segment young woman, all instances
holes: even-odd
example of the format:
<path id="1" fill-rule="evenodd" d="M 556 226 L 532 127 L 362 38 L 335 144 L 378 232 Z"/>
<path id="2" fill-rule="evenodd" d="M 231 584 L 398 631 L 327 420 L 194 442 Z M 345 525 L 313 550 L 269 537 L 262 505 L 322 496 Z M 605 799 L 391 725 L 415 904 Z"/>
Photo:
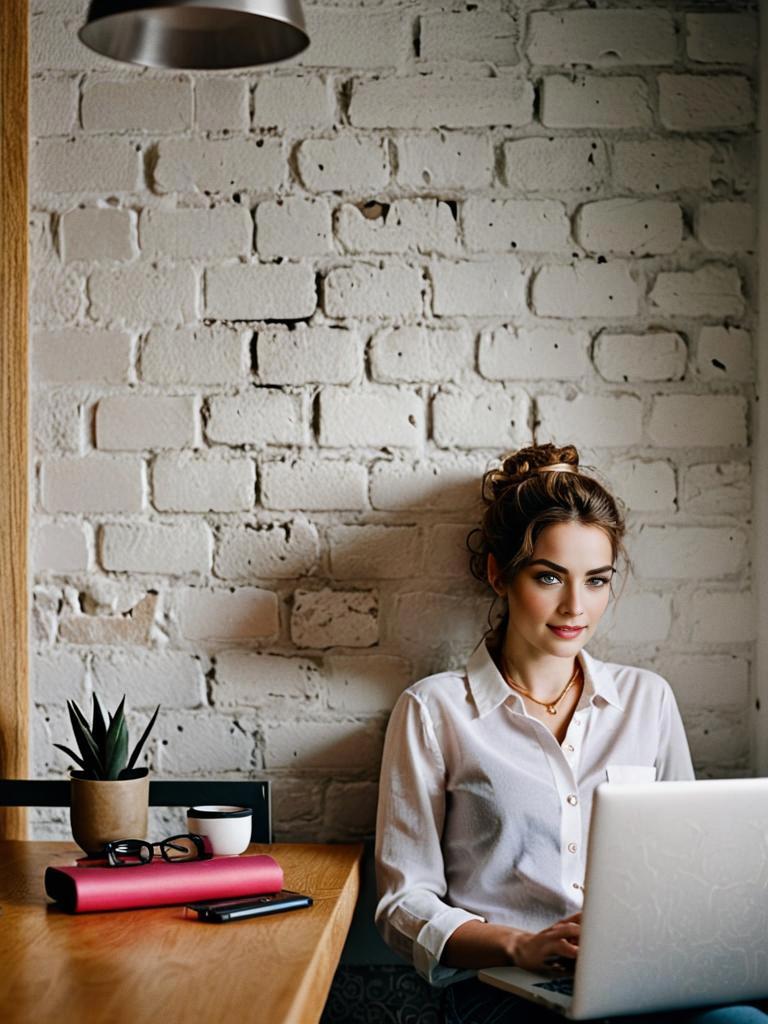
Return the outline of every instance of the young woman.
<path id="1" fill-rule="evenodd" d="M 617 502 L 602 484 L 579 469 L 577 449 L 546 444 L 512 453 L 483 479 L 484 516 L 469 540 L 472 574 L 488 581 L 503 605 L 502 621 L 471 654 L 465 670 L 444 672 L 419 681 L 403 693 L 392 712 L 384 750 L 377 827 L 378 923 L 388 943 L 435 985 L 446 986 L 446 1024 L 477 1024 L 562 1020 L 556 1015 L 476 981 L 475 968 L 513 964 L 532 970 L 553 970 L 552 957 L 571 962 L 577 956 L 587 839 L 593 791 L 610 774 L 611 764 L 645 766 L 658 781 L 695 778 L 682 722 L 669 684 L 651 671 L 597 661 L 584 650 L 607 607 L 623 551 L 624 520 Z M 715 1010 L 651 1016 L 642 1019 L 726 1024 L 768 1019 L 754 1007 L 732 1007 Z"/>

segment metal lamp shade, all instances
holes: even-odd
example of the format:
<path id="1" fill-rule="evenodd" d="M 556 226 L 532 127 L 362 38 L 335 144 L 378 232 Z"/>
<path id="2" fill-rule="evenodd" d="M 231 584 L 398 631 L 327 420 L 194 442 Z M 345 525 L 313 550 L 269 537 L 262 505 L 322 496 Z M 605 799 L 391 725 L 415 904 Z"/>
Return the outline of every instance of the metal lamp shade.
<path id="1" fill-rule="evenodd" d="M 100 54 L 119 61 L 160 68 L 207 70 L 246 67 L 277 62 L 292 57 L 307 47 L 309 41 L 299 0 L 92 0 L 86 23 L 78 34 L 83 43 Z"/>

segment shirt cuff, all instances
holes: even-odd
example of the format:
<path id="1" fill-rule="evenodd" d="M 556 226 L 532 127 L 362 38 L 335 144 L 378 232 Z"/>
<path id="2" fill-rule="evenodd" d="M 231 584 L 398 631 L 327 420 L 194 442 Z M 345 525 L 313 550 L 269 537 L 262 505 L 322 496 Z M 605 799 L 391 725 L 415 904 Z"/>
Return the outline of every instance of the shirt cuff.
<path id="1" fill-rule="evenodd" d="M 440 987 L 473 975 L 475 972 L 441 965 L 439 961 L 448 939 L 458 927 L 469 921 L 475 920 L 485 922 L 485 918 L 458 908 L 449 908 L 429 920 L 422 928 L 416 937 L 413 947 L 413 960 L 415 968 L 430 984 Z"/>

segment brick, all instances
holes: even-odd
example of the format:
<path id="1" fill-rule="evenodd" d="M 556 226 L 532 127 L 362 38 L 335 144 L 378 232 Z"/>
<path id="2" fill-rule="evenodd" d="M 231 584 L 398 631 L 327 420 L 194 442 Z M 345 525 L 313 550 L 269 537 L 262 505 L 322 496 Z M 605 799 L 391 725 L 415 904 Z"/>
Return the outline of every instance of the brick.
<path id="1" fill-rule="evenodd" d="M 454 456 L 436 461 L 411 464 L 399 461 L 375 462 L 371 474 L 371 503 L 373 508 L 389 511 L 428 509 L 475 509 L 479 500 L 481 477 L 486 467 L 485 459 L 466 456 Z"/>
<path id="2" fill-rule="evenodd" d="M 533 88 L 530 82 L 518 77 L 500 76 L 494 78 L 426 76 L 422 75 L 371 80 L 358 80 L 353 83 L 349 114 L 352 125 L 361 128 L 416 128 L 431 129 L 435 127 L 459 128 L 493 126 L 522 127 L 533 121 Z"/>
<path id="3" fill-rule="evenodd" d="M 666 447 L 738 446 L 747 444 L 747 406 L 744 397 L 730 395 L 659 395 L 654 400 L 648 430 L 649 436 L 656 445 Z"/>
<path id="4" fill-rule="evenodd" d="M 211 132 L 234 131 L 245 131 L 249 126 L 249 83 L 245 77 L 216 77 L 207 78 L 197 77 L 194 82 L 195 90 L 195 119 L 198 129 Z"/>
<path id="5" fill-rule="evenodd" d="M 112 209 L 75 209 L 63 214 L 59 221 L 59 238 L 62 260 L 66 262 L 77 260 L 95 261 L 100 260 L 131 260 L 138 254 L 131 211 Z"/>
<path id="6" fill-rule="evenodd" d="M 412 46 L 410 20 L 403 17 L 400 11 L 377 12 L 369 9 L 362 18 L 350 17 L 347 11 L 313 7 L 306 11 L 307 32 L 311 40 L 310 46 L 294 60 L 296 64 L 313 67 L 354 68 L 399 67 L 410 57 Z"/>
<path id="7" fill-rule="evenodd" d="M 631 545 L 631 555 L 638 574 L 644 577 L 670 579 L 712 579 L 736 574 L 743 570 L 748 556 L 747 538 L 741 530 L 728 527 L 697 527 L 641 526 L 638 536 Z"/>
<path id="8" fill-rule="evenodd" d="M 390 711 L 399 695 L 412 680 L 408 661 L 399 657 L 380 655 L 354 655 L 332 654 L 325 659 L 324 677 L 328 693 L 329 708 L 352 714 L 372 714 L 383 711 Z"/>
<path id="9" fill-rule="evenodd" d="M 86 523 L 66 522 L 39 523 L 34 531 L 33 550 L 33 564 L 36 572 L 58 572 L 62 573 L 86 571 L 91 570 L 91 533 Z"/>
<path id="10" fill-rule="evenodd" d="M 201 326 L 177 329 L 151 328 L 143 343 L 140 355 L 140 372 L 142 380 L 150 384 L 197 385 L 238 383 L 249 375 L 249 345 L 252 332 L 234 329 L 223 325 Z"/>
<path id="11" fill-rule="evenodd" d="M 243 189 L 256 194 L 270 193 L 279 189 L 283 182 L 286 166 L 280 141 L 275 139 L 238 139 L 220 140 L 182 138 L 160 140 L 154 175 L 155 186 L 159 192 L 183 192 L 232 193 Z"/>
<path id="12" fill-rule="evenodd" d="M 659 661 L 659 670 L 673 685 L 678 702 L 683 710 L 720 707 L 744 707 L 748 699 L 749 683 L 749 666 L 745 659 L 729 655 L 705 655 L 667 656 Z"/>
<path id="13" fill-rule="evenodd" d="M 426 591 L 400 593 L 396 599 L 393 625 L 400 646 L 405 650 L 417 651 L 421 657 L 424 652 L 433 651 L 444 659 L 452 657 L 466 658 L 466 651 L 470 650 L 487 627 L 487 605 L 485 601 L 478 601 L 477 595 L 463 596 Z"/>
<path id="14" fill-rule="evenodd" d="M 683 191 L 708 191 L 712 186 L 715 175 L 712 146 L 705 142 L 689 139 L 657 139 L 648 141 L 617 141 L 614 146 L 613 176 L 616 188 L 634 193 L 649 194 Z"/>
<path id="15" fill-rule="evenodd" d="M 86 666 L 79 653 L 55 651 L 32 654 L 30 666 L 31 670 L 32 698 L 35 704 L 64 706 L 66 700 L 75 700 L 81 707 L 85 706 L 87 698 L 86 675 Z"/>
<path id="16" fill-rule="evenodd" d="M 145 397 L 133 395 L 102 398 L 97 404 L 95 421 L 96 443 L 101 450 L 125 451 L 164 448 L 196 447 L 200 444 L 198 399 L 192 396 L 176 397 L 150 396 Z"/>
<path id="17" fill-rule="evenodd" d="M 519 34 L 517 18 L 502 13 L 471 11 L 467 12 L 438 13 L 422 15 L 420 19 L 420 57 L 426 61 L 475 61 L 490 62 L 500 66 L 516 64 L 519 60 L 516 46 Z"/>
<path id="18" fill-rule="evenodd" d="M 544 252 L 563 249 L 568 246 L 570 238 L 570 224 L 563 203 L 549 200 L 499 200 L 480 198 L 470 198 L 463 204 L 462 221 L 466 246 L 471 251 L 490 251 L 507 252 L 511 249 L 523 251 Z"/>
<path id="19" fill-rule="evenodd" d="M 133 599 L 132 606 L 125 610 L 103 614 L 98 611 L 85 614 L 68 611 L 62 613 L 59 626 L 59 639 L 65 643 L 92 645 L 136 645 L 145 646 L 150 642 L 158 600 L 156 594 L 150 593 L 143 597 Z"/>
<path id="20" fill-rule="evenodd" d="M 337 212 L 335 222 L 337 237 L 346 251 L 357 253 L 402 253 L 413 251 L 428 253 L 454 254 L 460 250 L 456 220 L 448 203 L 432 200 L 396 200 L 390 205 L 369 203 L 362 207 L 346 203 Z"/>
<path id="21" fill-rule="evenodd" d="M 62 593 L 59 587 L 38 585 L 32 587 L 32 637 L 38 642 L 49 646 L 56 642 L 58 626 L 58 617 L 62 602 Z"/>
<path id="22" fill-rule="evenodd" d="M 71 395 L 63 391 L 35 392 L 32 397 L 31 410 L 31 431 L 36 452 L 79 453 L 83 450 L 83 405 Z"/>
<path id="23" fill-rule="evenodd" d="M 33 379 L 45 383 L 107 382 L 112 383 L 124 382 L 129 378 L 131 363 L 131 338 L 129 334 L 118 331 L 105 331 L 68 328 L 55 330 L 36 330 L 33 335 L 31 351 Z"/>
<path id="24" fill-rule="evenodd" d="M 739 193 L 748 192 L 757 188 L 759 175 L 757 168 L 759 163 L 758 150 L 758 143 L 755 132 L 742 135 L 734 135 L 731 139 L 730 143 L 725 152 L 727 160 L 726 180 L 733 185 L 734 190 Z"/>
<path id="25" fill-rule="evenodd" d="M 419 268 L 405 265 L 393 264 L 381 267 L 358 262 L 350 267 L 338 267 L 328 272 L 323 283 L 323 303 L 325 312 L 328 316 L 337 318 L 356 317 L 393 317 L 418 315 L 422 312 L 423 302 L 422 294 L 423 278 Z"/>
<path id="26" fill-rule="evenodd" d="M 514 314 L 522 312 L 525 307 L 525 269 L 515 256 L 501 256 L 491 261 L 455 262 L 435 262 L 429 267 L 433 288 L 433 309 L 436 316 L 454 316 L 458 315 L 483 316 Z"/>
<path id="27" fill-rule="evenodd" d="M 491 448 L 495 450 L 519 446 L 523 442 L 527 427 L 527 402 L 522 395 L 512 395 L 500 390 L 488 390 L 477 395 L 466 391 L 441 391 L 435 396 L 432 407 L 433 435 L 436 444 L 442 448 Z"/>
<path id="28" fill-rule="evenodd" d="M 684 722 L 689 740 L 694 767 L 701 773 L 704 767 L 709 777 L 726 777 L 742 777 L 749 772 L 751 737 L 749 719 L 745 712 L 726 708 L 706 709 L 699 713 L 684 707 Z"/>
<path id="29" fill-rule="evenodd" d="M 309 191 L 321 192 L 325 191 L 364 192 L 386 188 L 390 178 L 390 170 L 386 144 L 374 138 L 359 138 L 349 135 L 328 139 L 312 139 L 302 142 L 297 149 L 298 170 L 303 184 Z"/>
<path id="30" fill-rule="evenodd" d="M 630 458 L 618 461 L 611 466 L 610 475 L 615 491 L 632 511 L 674 511 L 676 507 L 676 497 L 677 493 L 675 471 L 670 463 L 662 460 Z"/>
<path id="31" fill-rule="evenodd" d="M 230 459 L 218 456 L 198 456 L 187 453 L 180 455 L 161 455 L 156 458 L 153 467 L 153 505 L 161 511 L 208 512 L 238 512 L 253 509 L 255 493 L 255 469 L 252 460 L 242 458 Z"/>
<path id="32" fill-rule="evenodd" d="M 75 3 L 60 1 L 55 3 L 44 2 L 29 5 L 33 30 L 30 34 L 30 58 L 33 69 L 75 69 L 79 72 L 95 69 L 114 70 L 114 63 L 82 45 L 77 36 L 77 30 L 81 24 L 81 12 Z"/>
<path id="33" fill-rule="evenodd" d="M 238 721 L 222 715 L 211 709 L 177 712 L 170 721 L 159 718 L 157 728 L 161 754 L 161 768 L 164 776 L 189 777 L 200 773 L 203 766 L 207 777 L 242 771 L 244 765 L 250 765 L 253 755 L 254 736 Z"/>
<path id="34" fill-rule="evenodd" d="M 426 575 L 431 577 L 467 580 L 469 576 L 469 553 L 467 549 L 467 538 L 475 524 L 470 525 L 461 523 L 441 523 L 430 528 L 425 545 Z"/>
<path id="35" fill-rule="evenodd" d="M 377 784 L 370 781 L 352 782 L 333 781 L 328 788 L 326 796 L 324 822 L 324 831 L 333 830 L 334 835 L 337 831 L 346 838 L 362 839 L 374 833 L 376 821 L 376 801 L 378 790 Z"/>
<path id="36" fill-rule="evenodd" d="M 292 459 L 264 462 L 261 469 L 261 503 L 265 508 L 313 511 L 326 511 L 342 509 L 358 510 L 364 508 L 367 502 L 367 474 L 364 466 L 344 461 L 330 460 Z"/>
<path id="37" fill-rule="evenodd" d="M 220 652 L 216 660 L 215 704 L 221 707 L 279 707 L 286 710 L 289 703 L 317 701 L 320 695 L 321 672 L 314 659 L 279 656 L 248 651 L 233 650 Z"/>
<path id="38" fill-rule="evenodd" d="M 577 191 L 581 193 L 595 192 L 607 178 L 608 168 L 605 143 L 601 139 L 588 137 L 572 138 L 536 137 L 506 142 L 503 148 L 506 183 L 510 189 L 525 194 L 532 192 L 564 192 Z"/>
<path id="39" fill-rule="evenodd" d="M 266 265 L 228 264 L 209 268 L 206 273 L 206 307 L 208 315 L 214 318 L 232 320 L 275 319 L 302 319 L 312 315 L 317 305 L 314 274 L 311 267 L 303 265 Z"/>
<path id="40" fill-rule="evenodd" d="M 575 224 L 575 238 L 587 251 L 626 254 L 639 256 L 672 252 L 680 246 L 683 236 L 682 210 L 678 204 L 659 200 L 640 201 L 634 198 L 619 198 L 586 204 L 579 209 Z"/>
<path id="41" fill-rule="evenodd" d="M 318 835 L 321 828 L 325 793 L 325 780 L 319 777 L 314 779 L 305 772 L 297 780 L 285 778 L 273 796 L 272 811 L 274 833 L 282 842 L 295 837 L 295 841 L 300 841 L 310 835 Z"/>
<path id="42" fill-rule="evenodd" d="M 255 94 L 253 122 L 255 128 L 274 128 L 284 131 L 296 132 L 306 130 L 330 128 L 335 118 L 335 100 L 330 81 L 312 77 L 292 76 L 276 76 L 264 78 L 257 83 Z"/>
<path id="43" fill-rule="evenodd" d="M 690 13 L 686 15 L 685 23 L 686 33 L 686 48 L 688 56 L 694 62 L 717 64 L 752 64 L 757 55 L 759 34 L 757 20 L 753 15 L 746 13 Z"/>
<path id="44" fill-rule="evenodd" d="M 728 644 L 749 643 L 755 639 L 755 595 L 750 592 L 714 592 L 706 590 L 694 593 L 691 600 L 692 638 L 707 643 L 724 643 Z"/>
<path id="45" fill-rule="evenodd" d="M 616 382 L 681 380 L 685 374 L 687 359 L 687 349 L 684 341 L 678 333 L 657 331 L 646 334 L 614 334 L 602 331 L 595 342 L 593 357 L 596 369 L 605 380 Z"/>
<path id="46" fill-rule="evenodd" d="M 175 267 L 138 263 L 115 270 L 97 268 L 90 275 L 88 285 L 90 312 L 93 318 L 108 325 L 120 321 L 130 325 L 161 324 L 173 324 L 195 319 L 197 315 L 198 287 L 196 276 L 191 267 Z"/>
<path id="47" fill-rule="evenodd" d="M 379 634 L 378 617 L 378 599 L 373 591 L 336 591 L 327 589 L 319 591 L 295 591 L 291 619 L 291 639 L 296 646 L 307 648 L 327 648 L 336 646 L 357 647 L 368 647 L 377 643 Z"/>
<path id="48" fill-rule="evenodd" d="M 662 643 L 668 639 L 672 622 L 672 604 L 670 596 L 648 593 L 642 594 L 620 595 L 609 609 L 606 622 L 600 628 L 610 639 L 612 645 L 630 646 Z"/>
<path id="49" fill-rule="evenodd" d="M 395 383 L 438 382 L 456 379 L 472 370 L 474 358 L 474 338 L 469 330 L 443 330 L 430 328 L 405 326 L 382 330 L 373 338 L 370 350 L 371 374 L 374 380 Z"/>
<path id="50" fill-rule="evenodd" d="M 210 570 L 212 557 L 212 537 L 209 527 L 203 522 L 197 522 L 186 519 L 171 523 L 124 523 L 106 524 L 100 528 L 100 560 L 104 568 L 110 571 L 160 574 L 174 576 L 184 575 L 188 573 L 205 573 Z"/>
<path id="51" fill-rule="evenodd" d="M 421 530 L 413 526 L 350 525 L 331 527 L 327 535 L 330 553 L 331 571 L 335 579 L 344 580 L 399 579 L 411 577 L 419 572 L 422 547 Z"/>
<path id="52" fill-rule="evenodd" d="M 705 248 L 727 252 L 740 251 L 754 251 L 756 246 L 756 228 L 754 208 L 750 204 L 736 201 L 719 202 L 702 204 L 698 212 L 696 231 L 698 239 Z"/>
<path id="53" fill-rule="evenodd" d="M 732 515 L 746 514 L 752 506 L 752 489 L 749 463 L 704 463 L 689 467 L 684 473 L 682 491 L 684 508 L 696 515 L 722 515 L 724 508 Z"/>
<path id="54" fill-rule="evenodd" d="M 30 185 L 33 190 L 44 193 L 94 193 L 107 196 L 117 193 L 133 192 L 140 188 L 141 155 L 137 145 L 125 139 L 96 140 L 79 138 L 64 140 L 43 140 L 34 144 L 30 154 L 31 174 Z"/>
<path id="55" fill-rule="evenodd" d="M 317 382 L 324 383 L 347 384 L 359 379 L 363 372 L 362 348 L 356 332 L 336 327 L 307 327 L 299 324 L 293 331 L 282 327 L 259 329 L 257 337 L 257 359 L 259 380 L 267 384 L 297 385 Z"/>
<path id="56" fill-rule="evenodd" d="M 589 336 L 586 332 L 565 328 L 551 328 L 533 327 L 517 329 L 507 327 L 484 333 L 481 337 L 478 356 L 479 373 L 489 380 L 549 379 L 564 380 L 581 378 L 589 372 Z"/>
<path id="57" fill-rule="evenodd" d="M 634 280 L 629 264 L 619 261 L 602 262 L 589 260 L 571 265 L 548 265 L 541 268 L 534 278 L 531 292 L 533 308 L 538 315 L 558 318 L 585 317 L 612 317 L 633 316 L 638 312 L 640 293 L 639 284 Z"/>
<path id="58" fill-rule="evenodd" d="M 143 464 L 139 458 L 127 458 L 121 459 L 93 456 L 84 459 L 68 458 L 45 461 L 41 470 L 41 500 L 43 508 L 49 512 L 141 512 L 144 506 Z"/>
<path id="59" fill-rule="evenodd" d="M 266 739 L 264 762 L 267 769 L 278 768 L 293 768 L 322 770 L 328 772 L 348 771 L 353 764 L 357 771 L 364 770 L 373 773 L 380 762 L 382 742 L 380 732 L 371 724 L 366 725 L 359 722 L 317 721 L 294 720 L 289 723 L 281 722 L 270 727 Z M 372 803 L 367 803 L 367 820 L 372 816 Z"/>
<path id="60" fill-rule="evenodd" d="M 270 591 L 253 587 L 242 587 L 234 591 L 197 588 L 184 588 L 177 592 L 174 599 L 176 619 L 181 636 L 189 640 L 218 642 L 235 641 L 248 641 L 258 638 L 275 636 L 279 629 L 279 609 L 277 595 Z"/>
<path id="61" fill-rule="evenodd" d="M 249 211 L 238 206 L 222 206 L 212 209 L 143 210 L 139 222 L 139 234 L 142 251 L 150 257 L 165 256 L 177 259 L 215 259 L 250 255 L 252 251 L 253 224 Z"/>
<path id="62" fill-rule="evenodd" d="M 209 401 L 209 413 L 206 428 L 207 438 L 214 443 L 234 445 L 304 444 L 307 430 L 301 396 L 289 394 L 276 389 L 257 388 L 233 397 L 226 396 L 212 397 Z"/>
<path id="63" fill-rule="evenodd" d="M 67 135 L 71 133 L 75 125 L 78 103 L 78 80 L 74 75 L 31 77 L 29 85 L 30 89 L 29 100 L 30 136 L 34 139 L 46 136 Z"/>
<path id="64" fill-rule="evenodd" d="M 205 681 L 200 660 L 186 653 L 167 651 L 154 651 L 138 650 L 127 656 L 122 652 L 97 652 L 94 656 L 92 666 L 94 686 L 103 705 L 114 708 L 125 694 L 130 709 L 153 709 L 159 703 L 163 709 L 174 708 L 197 708 L 206 704 Z"/>
<path id="65" fill-rule="evenodd" d="M 162 78 L 133 78 L 123 81 L 86 81 L 82 87 L 81 110 L 82 125 L 86 131 L 103 132 L 181 132 L 192 127 L 192 84 L 188 77 L 173 77 L 166 75 Z"/>
<path id="66" fill-rule="evenodd" d="M 322 200 L 305 199 L 300 197 L 288 197 L 272 202 L 261 202 L 256 209 L 256 235 L 258 251 L 261 257 L 301 258 L 307 256 L 324 255 L 333 251 L 331 217 L 327 203 Z"/>
<path id="67" fill-rule="evenodd" d="M 697 366 L 699 374 L 705 379 L 751 381 L 754 375 L 754 362 L 752 352 L 752 340 L 749 332 L 735 327 L 719 326 L 704 326 L 699 333 L 697 349 Z"/>
<path id="68" fill-rule="evenodd" d="M 289 522 L 263 525 L 246 523 L 233 528 L 222 529 L 214 565 L 215 574 L 225 580 L 251 580 L 255 578 L 280 579 L 291 579 L 309 575 L 317 565 L 319 554 L 319 542 L 316 528 L 301 517 Z"/>
<path id="69" fill-rule="evenodd" d="M 325 447 L 341 447 L 356 446 L 380 448 L 385 446 L 402 447 L 413 447 L 421 444 L 424 436 L 424 411 L 422 401 L 418 394 L 391 387 L 367 391 L 354 391 L 341 388 L 326 388 L 320 395 L 320 419 L 319 444 Z"/>
<path id="70" fill-rule="evenodd" d="M 659 114 L 662 124 L 668 129 L 688 132 L 743 128 L 753 123 L 754 112 L 752 95 L 749 80 L 737 75 L 708 76 L 704 75 L 660 74 L 659 79 Z"/>
<path id="71" fill-rule="evenodd" d="M 38 268 L 30 280 L 29 312 L 30 322 L 48 327 L 67 326 L 84 318 L 85 306 L 84 281 L 80 272 L 71 268 L 61 271 L 52 263 Z"/>
<path id="72" fill-rule="evenodd" d="M 491 139 L 486 135 L 434 131 L 423 135 L 398 137 L 396 144 L 398 161 L 396 175 L 399 185 L 415 190 L 440 188 L 445 189 L 484 189 L 492 183 L 494 162 Z"/>
<path id="73" fill-rule="evenodd" d="M 659 273 L 649 295 L 652 302 L 666 314 L 697 317 L 738 316 L 744 311 L 744 303 L 739 272 L 735 267 L 723 264 L 709 263 L 694 271 L 675 271 Z"/>
<path id="74" fill-rule="evenodd" d="M 574 438 L 578 438 L 580 445 L 602 447 L 627 446 L 639 443 L 642 436 L 642 402 L 634 396 L 605 396 L 581 395 L 571 400 L 550 396 L 542 396 L 537 399 L 537 407 L 542 435 L 562 443 L 568 443 Z"/>
<path id="75" fill-rule="evenodd" d="M 543 79 L 541 95 L 541 119 L 544 126 L 556 128 L 599 128 L 606 129 L 649 128 L 652 124 L 652 113 L 645 82 L 641 78 L 626 76 L 599 77 L 582 75 L 574 78 L 552 75 Z"/>
<path id="76" fill-rule="evenodd" d="M 664 65 L 674 63 L 676 54 L 675 28 L 671 15 L 665 11 L 624 10 L 561 10 L 550 12 L 535 12 L 531 15 L 529 29 L 528 57 L 535 64 L 561 66 L 571 64 L 605 67 L 620 65 Z"/>

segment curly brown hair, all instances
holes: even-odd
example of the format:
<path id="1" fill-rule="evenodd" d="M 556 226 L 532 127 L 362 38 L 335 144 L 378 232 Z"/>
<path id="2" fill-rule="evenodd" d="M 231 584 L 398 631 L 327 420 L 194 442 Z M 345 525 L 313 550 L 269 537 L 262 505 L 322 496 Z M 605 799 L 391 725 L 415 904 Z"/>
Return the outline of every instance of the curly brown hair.
<path id="1" fill-rule="evenodd" d="M 609 537 L 614 559 L 621 557 L 628 562 L 624 546 L 625 522 L 622 504 L 596 479 L 580 470 L 578 451 L 574 445 L 557 446 L 547 443 L 528 447 L 503 455 L 500 466 L 485 473 L 482 484 L 482 500 L 485 506 L 481 524 L 467 536 L 471 572 L 479 580 L 486 581 L 488 555 L 493 554 L 499 567 L 502 582 L 508 583 L 530 558 L 539 535 L 550 524 L 573 522 L 600 527 Z"/>

